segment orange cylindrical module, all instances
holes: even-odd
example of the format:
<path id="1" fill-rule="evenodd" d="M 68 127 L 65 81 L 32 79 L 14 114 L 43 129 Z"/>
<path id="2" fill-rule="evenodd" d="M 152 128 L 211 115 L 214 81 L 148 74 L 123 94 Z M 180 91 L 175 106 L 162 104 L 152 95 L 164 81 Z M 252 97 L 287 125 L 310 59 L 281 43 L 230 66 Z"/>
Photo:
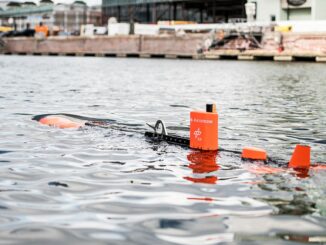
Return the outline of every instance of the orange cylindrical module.
<path id="1" fill-rule="evenodd" d="M 216 105 L 207 105 L 206 112 L 195 111 L 190 113 L 190 147 L 194 149 L 207 150 L 218 150 L 218 115 L 216 111 Z"/>

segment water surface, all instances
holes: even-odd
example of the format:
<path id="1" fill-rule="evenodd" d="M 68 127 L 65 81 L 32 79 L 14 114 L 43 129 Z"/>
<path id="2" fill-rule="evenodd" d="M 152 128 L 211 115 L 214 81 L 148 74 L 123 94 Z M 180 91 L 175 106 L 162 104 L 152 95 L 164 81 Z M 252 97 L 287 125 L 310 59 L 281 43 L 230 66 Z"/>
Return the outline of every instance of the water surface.
<path id="1" fill-rule="evenodd" d="M 221 147 L 233 150 L 240 150 L 245 146 L 263 147 L 281 166 L 288 161 L 296 144 L 306 144 L 312 146 L 312 162 L 326 162 L 326 70 L 324 64 L 220 61 L 207 61 L 144 59 L 0 56 L 0 127 L 0 243 L 49 244 L 163 244 L 214 244 L 231 242 L 235 244 L 281 244 L 326 242 L 326 171 L 311 171 L 303 177 L 290 171 L 274 174 L 257 174 L 247 170 L 262 164 L 242 161 L 238 155 L 222 152 L 217 156 L 207 155 L 176 146 L 152 143 L 143 136 L 147 122 L 153 123 L 158 119 L 164 120 L 172 133 L 186 136 L 189 125 L 189 112 L 195 109 L 204 109 L 206 103 L 216 102 L 219 115 L 219 138 Z M 88 117 L 115 119 L 121 129 L 85 128 L 81 130 L 62 130 L 41 125 L 30 119 L 35 115 L 45 113 L 71 113 Z M 210 160 L 206 163 L 190 162 L 203 157 Z"/>

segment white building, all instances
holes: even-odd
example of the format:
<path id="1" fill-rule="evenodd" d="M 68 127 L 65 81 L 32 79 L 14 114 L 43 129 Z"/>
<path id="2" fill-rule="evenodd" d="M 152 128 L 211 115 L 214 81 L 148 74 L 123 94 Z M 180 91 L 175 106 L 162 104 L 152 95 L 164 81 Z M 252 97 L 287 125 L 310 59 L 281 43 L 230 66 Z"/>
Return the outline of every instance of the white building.
<path id="1" fill-rule="evenodd" d="M 247 0 L 251 2 L 256 3 L 256 21 L 290 21 L 313 20 L 326 20 L 326 0 Z"/>

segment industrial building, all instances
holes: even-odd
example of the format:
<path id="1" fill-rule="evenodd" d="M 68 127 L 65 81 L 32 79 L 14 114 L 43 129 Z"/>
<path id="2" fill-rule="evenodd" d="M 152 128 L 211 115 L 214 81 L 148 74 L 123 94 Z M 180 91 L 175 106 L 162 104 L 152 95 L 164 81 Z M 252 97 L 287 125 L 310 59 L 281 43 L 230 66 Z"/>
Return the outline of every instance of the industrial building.
<path id="1" fill-rule="evenodd" d="M 246 0 L 102 0 L 102 5 L 103 19 L 105 23 L 110 17 L 115 17 L 120 22 L 130 22 L 132 21 L 142 23 L 156 23 L 159 21 L 166 21 L 171 20 L 178 21 L 187 21 L 199 23 L 204 23 L 235 22 L 244 21 L 246 17 L 245 6 Z"/>
<path id="2" fill-rule="evenodd" d="M 41 22 L 48 26 L 51 31 L 55 30 L 55 31 L 69 34 L 74 33 L 78 33 L 80 30 L 82 25 L 89 24 L 100 25 L 102 22 L 102 17 L 101 8 L 88 6 L 82 1 L 76 1 L 71 4 L 55 4 L 50 0 L 41 0 L 38 5 L 32 2 L 21 3 L 8 1 L 2 3 L 0 11 L 0 26 L 13 26 L 17 31 L 25 29 L 28 23 L 33 28 Z"/>
<path id="3" fill-rule="evenodd" d="M 256 11 L 257 21 L 290 21 L 313 20 L 326 20 L 326 0 L 250 0 L 257 5 Z"/>

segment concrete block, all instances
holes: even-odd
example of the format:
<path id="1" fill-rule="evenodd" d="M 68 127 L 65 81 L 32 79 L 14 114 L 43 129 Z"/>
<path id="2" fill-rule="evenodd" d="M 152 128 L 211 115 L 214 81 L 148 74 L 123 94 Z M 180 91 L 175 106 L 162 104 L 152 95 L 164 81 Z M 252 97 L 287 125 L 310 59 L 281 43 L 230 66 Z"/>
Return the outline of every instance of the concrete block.
<path id="1" fill-rule="evenodd" d="M 151 58 L 151 55 L 149 54 L 140 54 L 140 56 L 139 54 L 140 58 Z"/>
<path id="2" fill-rule="evenodd" d="M 293 61 L 293 56 L 274 56 L 274 61 L 289 62 Z"/>
<path id="3" fill-rule="evenodd" d="M 128 57 L 127 56 L 127 54 L 123 53 L 117 53 L 117 55 L 115 56 L 122 58 Z"/>
<path id="4" fill-rule="evenodd" d="M 197 54 L 196 55 L 192 55 L 192 59 L 197 60 L 203 59 L 205 57 L 203 55 Z"/>
<path id="5" fill-rule="evenodd" d="M 238 58 L 238 60 L 254 60 L 254 56 L 248 55 L 239 55 Z"/>
<path id="6" fill-rule="evenodd" d="M 323 57 L 319 56 L 320 57 L 316 57 L 316 62 L 326 62 L 326 56 Z"/>
<path id="7" fill-rule="evenodd" d="M 219 60 L 220 58 L 220 56 L 219 55 L 207 54 L 203 56 L 205 57 L 203 58 L 210 60 Z"/>

